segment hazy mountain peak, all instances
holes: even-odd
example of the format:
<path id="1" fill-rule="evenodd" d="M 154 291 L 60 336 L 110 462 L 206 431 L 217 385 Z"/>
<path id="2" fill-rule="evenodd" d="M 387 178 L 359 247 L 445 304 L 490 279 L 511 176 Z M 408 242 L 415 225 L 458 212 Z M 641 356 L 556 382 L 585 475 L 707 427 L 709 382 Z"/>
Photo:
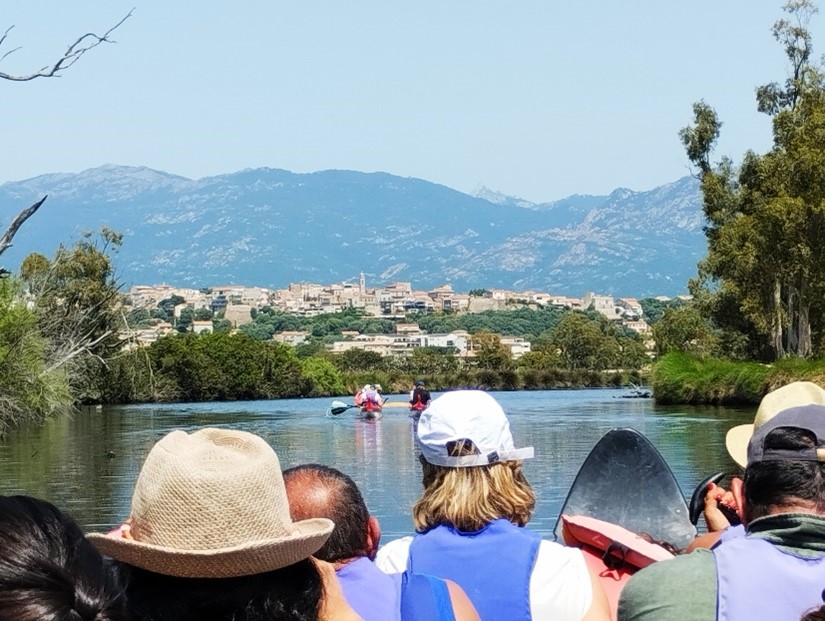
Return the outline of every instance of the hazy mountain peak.
<path id="1" fill-rule="evenodd" d="M 470 196 L 483 199 L 494 204 L 503 205 L 509 205 L 524 208 L 531 209 L 535 208 L 535 204 L 529 201 L 517 197 L 506 195 L 500 192 L 492 190 L 483 185 L 478 185 L 474 190 L 470 192 Z"/>
<path id="2" fill-rule="evenodd" d="M 241 284 L 282 287 L 293 281 L 341 282 L 364 271 L 373 285 L 402 279 L 424 290 L 448 281 L 457 292 L 480 287 L 527 288 L 577 296 L 588 290 L 629 295 L 681 293 L 705 250 L 698 185 L 690 176 L 642 193 L 620 187 L 608 196 L 574 196 L 539 205 L 481 187 L 470 195 L 424 180 L 387 174 L 337 170 L 300 174 L 273 168 L 251 169 L 194 180 L 143 167 L 105 165 L 74 174 L 51 174 L 0 186 L 0 200 L 10 217 L 46 193 L 49 200 L 18 232 L 14 246 L 3 255 L 5 267 L 14 268 L 31 251 L 51 255 L 59 243 L 71 243 L 80 231 L 100 229 L 104 225 L 124 233 L 124 244 L 116 259 L 118 273 L 125 284 L 163 282 L 197 286 L 233 281 Z"/>

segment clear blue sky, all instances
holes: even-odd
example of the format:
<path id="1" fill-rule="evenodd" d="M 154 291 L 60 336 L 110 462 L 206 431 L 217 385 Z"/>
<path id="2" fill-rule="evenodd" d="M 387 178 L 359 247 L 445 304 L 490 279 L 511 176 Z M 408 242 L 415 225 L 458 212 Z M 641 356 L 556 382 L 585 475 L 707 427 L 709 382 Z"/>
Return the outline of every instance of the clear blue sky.
<path id="1" fill-rule="evenodd" d="M 52 172 L 73 172 L 108 163 L 145 166 L 195 178 L 262 166 L 307 172 L 331 168 L 377 171 L 422 178 L 468 192 L 480 185 L 539 203 L 573 194 L 602 194 L 621 186 L 641 191 L 677 179 L 690 171 L 676 132 L 691 120 L 691 103 L 702 98 L 716 108 L 724 124 L 718 152 L 738 159 L 748 147 L 762 152 L 771 145 L 769 118 L 755 111 L 754 86 L 786 77 L 785 59 L 769 28 L 781 14 L 781 3 L 765 0 L 694 0 L 690 2 L 587 0 L 564 2 L 529 0 L 508 3 L 479 0 L 356 1 L 276 0 L 200 3 L 159 0 L 85 0 L 75 3 L 30 0 L 3 4 L 0 27 L 15 26 L 2 50 L 23 46 L 0 63 L 0 71 L 25 74 L 49 62 L 83 31 L 103 32 L 135 6 L 135 14 L 113 35 L 119 44 L 97 48 L 59 78 L 23 83 L 1 82 L 3 118 L 0 183 Z M 825 51 L 824 15 L 817 15 L 812 25 L 816 55 Z"/>

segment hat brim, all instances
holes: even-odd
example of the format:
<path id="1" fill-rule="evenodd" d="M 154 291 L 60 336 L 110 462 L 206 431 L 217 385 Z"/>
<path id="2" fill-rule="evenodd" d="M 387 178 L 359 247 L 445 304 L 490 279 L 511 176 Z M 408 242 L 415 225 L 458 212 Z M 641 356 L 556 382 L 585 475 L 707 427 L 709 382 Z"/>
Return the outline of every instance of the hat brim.
<path id="1" fill-rule="evenodd" d="M 732 428 L 727 432 L 725 441 L 728 452 L 732 459 L 743 468 L 747 466 L 747 448 L 754 431 L 754 424 L 744 424 Z"/>
<path id="2" fill-rule="evenodd" d="M 96 533 L 89 534 L 87 538 L 102 553 L 118 561 L 156 573 L 175 577 L 194 578 L 230 578 L 258 574 L 286 567 L 311 556 L 325 543 L 335 526 L 330 520 L 323 518 L 314 518 L 293 523 L 296 533 L 290 536 L 258 541 L 251 541 L 239 546 L 208 550 L 180 550 L 150 544 L 136 540 Z"/>

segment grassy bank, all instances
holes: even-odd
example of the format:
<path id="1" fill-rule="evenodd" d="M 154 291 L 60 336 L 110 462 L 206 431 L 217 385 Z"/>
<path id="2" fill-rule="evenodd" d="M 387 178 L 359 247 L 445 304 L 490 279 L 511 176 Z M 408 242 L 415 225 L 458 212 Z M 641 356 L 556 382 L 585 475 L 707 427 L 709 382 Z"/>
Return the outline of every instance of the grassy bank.
<path id="1" fill-rule="evenodd" d="M 656 402 L 668 404 L 695 404 L 746 405 L 757 404 L 766 393 L 775 388 L 796 380 L 806 380 L 825 385 L 825 360 L 785 359 L 772 364 L 711 359 L 702 359 L 679 352 L 672 352 L 662 357 L 653 368 L 652 385 Z"/>

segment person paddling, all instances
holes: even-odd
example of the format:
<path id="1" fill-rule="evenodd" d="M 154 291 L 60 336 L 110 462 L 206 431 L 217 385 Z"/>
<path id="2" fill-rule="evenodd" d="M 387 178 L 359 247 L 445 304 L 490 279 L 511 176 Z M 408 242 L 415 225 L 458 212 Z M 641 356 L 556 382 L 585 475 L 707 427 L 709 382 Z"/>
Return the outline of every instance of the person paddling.
<path id="1" fill-rule="evenodd" d="M 425 409 L 429 404 L 431 400 L 431 396 L 429 392 L 425 387 L 425 382 L 422 380 L 417 380 L 409 396 L 410 410 L 415 413 L 419 413 Z"/>
<path id="2" fill-rule="evenodd" d="M 825 390 L 812 382 L 794 382 L 769 393 L 762 400 L 753 423 L 734 427 L 726 435 L 726 446 L 733 460 L 745 467 L 743 479 L 733 479 L 730 491 L 735 500 L 733 504 L 744 527 L 738 536 L 725 536 L 710 550 L 700 548 L 689 554 L 649 566 L 633 576 L 623 591 L 619 602 L 618 621 L 673 621 L 686 619 L 700 621 L 748 621 L 754 619 L 799 619 L 808 609 L 821 604 L 825 575 Z"/>

